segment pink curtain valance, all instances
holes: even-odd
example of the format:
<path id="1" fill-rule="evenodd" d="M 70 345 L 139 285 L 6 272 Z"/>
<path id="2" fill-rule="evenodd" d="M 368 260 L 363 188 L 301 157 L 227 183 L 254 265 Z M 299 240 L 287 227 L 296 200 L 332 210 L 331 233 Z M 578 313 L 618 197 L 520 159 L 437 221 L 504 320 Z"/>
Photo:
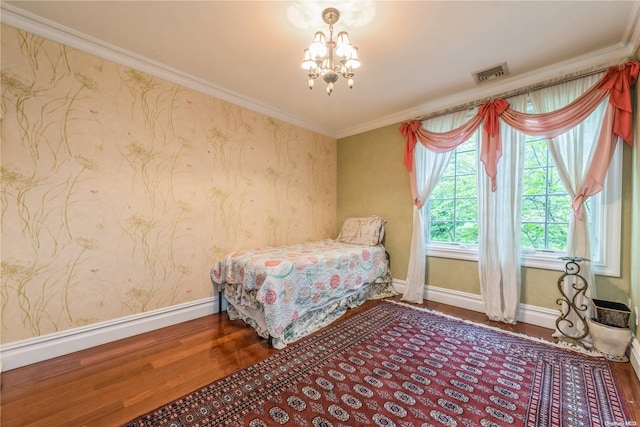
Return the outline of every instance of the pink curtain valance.
<path id="1" fill-rule="evenodd" d="M 625 65 L 610 67 L 599 81 L 582 95 L 566 106 L 553 112 L 544 114 L 528 114 L 512 110 L 505 99 L 496 99 L 485 102 L 468 122 L 459 128 L 443 133 L 431 132 L 421 127 L 420 121 L 412 120 L 401 125 L 400 131 L 406 138 L 404 164 L 411 173 L 411 180 L 414 181 L 414 146 L 419 142 L 426 148 L 435 152 L 444 152 L 452 150 L 470 138 L 480 125 L 483 124 L 481 151 L 480 158 L 492 183 L 492 188 L 495 192 L 495 180 L 497 165 L 502 153 L 502 146 L 500 132 L 500 120 L 523 133 L 530 135 L 550 139 L 575 127 L 593 112 L 608 96 L 610 100 L 595 151 L 606 156 L 594 156 L 585 187 L 588 191 L 575 197 L 581 201 L 574 200 L 574 209 L 579 217 L 582 203 L 587 197 L 601 190 L 608 165 L 618 137 L 633 146 L 633 124 L 631 88 L 637 81 L 640 65 L 637 61 L 628 61 Z M 418 200 L 413 181 L 411 184 L 414 200 Z"/>
<path id="2" fill-rule="evenodd" d="M 416 120 L 414 120 L 407 122 L 403 123 L 400 128 L 400 132 L 405 136 L 406 140 L 404 159 L 403 161 L 407 169 L 410 171 L 413 169 L 413 162 L 414 152 L 415 146 L 417 142 L 416 132 L 420 129 L 421 125 L 420 121 Z"/>
<path id="3" fill-rule="evenodd" d="M 633 146 L 633 124 L 632 111 L 631 88 L 637 81 L 640 65 L 637 61 L 630 61 L 625 64 L 618 67 L 610 67 L 605 75 L 598 84 L 598 88 L 605 91 L 609 91 L 610 95 L 609 103 L 615 108 L 616 112 L 613 125 L 614 133 L 620 137 L 629 144 Z"/>
<path id="4" fill-rule="evenodd" d="M 427 148 L 432 151 L 440 153 L 450 151 L 466 141 L 470 138 L 482 122 L 483 118 L 479 115 L 475 115 L 472 119 L 462 126 L 447 132 L 440 133 L 429 131 L 421 127 L 421 122 L 417 120 L 412 120 L 401 125 L 400 132 L 406 137 L 407 143 L 405 148 L 404 163 L 408 170 L 413 170 L 414 150 L 418 141 Z"/>

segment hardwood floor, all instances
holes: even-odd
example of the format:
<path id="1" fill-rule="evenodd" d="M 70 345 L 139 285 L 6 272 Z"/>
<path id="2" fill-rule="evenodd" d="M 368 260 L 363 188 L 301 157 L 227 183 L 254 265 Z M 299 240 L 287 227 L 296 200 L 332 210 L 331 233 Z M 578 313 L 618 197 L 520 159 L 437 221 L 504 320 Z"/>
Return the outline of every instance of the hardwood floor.
<path id="1" fill-rule="evenodd" d="M 2 373 L 0 380 L 0 423 L 3 427 L 18 426 L 113 426 L 120 425 L 209 383 L 251 364 L 277 350 L 269 348 L 266 341 L 258 338 L 253 330 L 240 321 L 231 321 L 225 313 L 201 318 L 134 337 Z M 544 339 L 551 340 L 551 330 L 527 324 L 509 325 L 489 321 L 484 314 L 426 301 L 422 306 L 451 315 Z M 632 411 L 632 419 L 640 423 L 640 383 L 630 363 L 609 363 Z M 345 318 L 377 302 L 368 302 L 362 306 L 348 311 Z"/>

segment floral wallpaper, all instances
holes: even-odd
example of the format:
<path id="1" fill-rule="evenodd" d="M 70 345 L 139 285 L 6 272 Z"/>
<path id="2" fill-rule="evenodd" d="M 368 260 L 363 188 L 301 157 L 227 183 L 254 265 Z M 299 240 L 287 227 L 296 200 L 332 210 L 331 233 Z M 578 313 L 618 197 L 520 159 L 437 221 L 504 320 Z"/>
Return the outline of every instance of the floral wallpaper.
<path id="1" fill-rule="evenodd" d="M 209 274 L 212 264 L 232 250 L 331 238 L 336 228 L 337 152 L 335 140 L 5 25 L 2 26 L 1 186 L 1 328 L 2 344 L 209 297 L 213 294 Z"/>

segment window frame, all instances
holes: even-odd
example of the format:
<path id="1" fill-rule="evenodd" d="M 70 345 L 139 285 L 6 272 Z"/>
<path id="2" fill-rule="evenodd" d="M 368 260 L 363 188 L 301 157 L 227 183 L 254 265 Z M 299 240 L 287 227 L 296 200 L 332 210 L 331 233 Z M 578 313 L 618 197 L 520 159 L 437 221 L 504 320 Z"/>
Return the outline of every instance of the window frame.
<path id="1" fill-rule="evenodd" d="M 592 244 L 595 253 L 592 254 L 592 269 L 594 274 L 620 278 L 620 256 L 622 211 L 621 207 L 622 189 L 622 169 L 623 165 L 621 144 L 617 143 L 605 181 L 603 191 L 593 196 L 595 209 L 599 209 L 598 215 L 592 215 L 591 238 L 600 238 L 601 244 Z M 477 245 L 467 245 L 455 243 L 428 242 L 429 230 L 429 219 L 424 217 L 425 231 L 425 256 L 474 261 L 478 262 L 478 252 Z M 566 263 L 560 257 L 566 256 L 566 252 L 538 250 L 521 250 L 521 265 L 525 267 L 564 271 Z M 594 230 L 601 229 L 601 234 L 597 237 Z M 425 217 L 429 212 L 424 212 Z"/>

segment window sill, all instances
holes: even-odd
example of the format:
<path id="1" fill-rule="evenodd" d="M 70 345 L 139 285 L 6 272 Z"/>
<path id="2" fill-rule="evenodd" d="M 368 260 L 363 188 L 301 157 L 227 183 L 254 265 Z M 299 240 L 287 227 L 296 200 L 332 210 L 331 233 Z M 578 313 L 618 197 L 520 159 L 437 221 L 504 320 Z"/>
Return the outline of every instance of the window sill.
<path id="1" fill-rule="evenodd" d="M 430 244 L 425 247 L 425 256 L 472 261 L 478 262 L 478 254 L 476 245 L 460 245 Z M 522 267 L 534 268 L 558 271 L 565 271 L 565 266 L 566 262 L 558 258 L 562 257 L 567 255 L 559 252 L 524 252 L 521 261 Z M 619 270 L 619 265 L 606 265 L 602 263 L 593 263 L 594 274 L 599 275 L 613 277 L 620 277 Z"/>

